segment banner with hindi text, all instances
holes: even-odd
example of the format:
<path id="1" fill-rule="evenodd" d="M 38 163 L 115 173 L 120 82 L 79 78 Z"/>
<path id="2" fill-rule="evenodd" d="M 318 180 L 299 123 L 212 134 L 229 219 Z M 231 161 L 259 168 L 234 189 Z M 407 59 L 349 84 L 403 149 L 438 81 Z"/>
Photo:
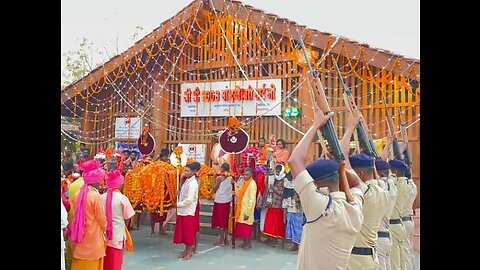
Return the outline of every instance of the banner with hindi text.
<path id="1" fill-rule="evenodd" d="M 265 115 L 269 116 L 281 114 L 281 100 L 282 98 L 281 79 L 264 79 L 266 80 L 243 81 L 226 81 L 193 83 L 185 83 L 181 85 L 181 100 L 180 104 L 181 110 L 181 117 L 212 116 L 248 116 Z M 266 101 L 264 103 L 260 97 Z"/>

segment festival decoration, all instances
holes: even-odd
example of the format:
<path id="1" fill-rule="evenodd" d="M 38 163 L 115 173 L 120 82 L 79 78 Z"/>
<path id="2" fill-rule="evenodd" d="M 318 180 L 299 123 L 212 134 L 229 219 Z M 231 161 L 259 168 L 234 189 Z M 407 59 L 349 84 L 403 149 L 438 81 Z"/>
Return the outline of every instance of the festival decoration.
<path id="1" fill-rule="evenodd" d="M 134 208 L 139 212 L 145 210 L 157 213 L 164 213 L 172 206 L 176 203 L 176 172 L 175 167 L 168 163 L 161 161 L 157 161 L 147 165 L 129 170 L 125 178 L 124 188 L 123 192 L 128 197 Z"/>
<path id="2" fill-rule="evenodd" d="M 244 168 L 248 166 L 248 158 L 249 156 L 253 156 L 255 159 L 256 160 L 261 160 L 261 153 L 259 149 L 255 147 L 250 147 L 241 153 L 240 158 L 240 163 L 239 167 L 240 171 L 243 171 Z"/>
<path id="3" fill-rule="evenodd" d="M 179 198 L 180 181 L 180 177 L 179 179 L 180 174 L 179 170 L 187 164 L 187 157 L 185 153 L 183 153 L 183 147 L 179 146 L 175 148 L 170 157 L 171 164 L 175 167 L 176 167 L 176 186 L 177 192 L 176 190 L 177 197 L 176 195 L 177 203 Z"/>
<path id="4" fill-rule="evenodd" d="M 63 139 L 95 145 L 107 144 L 113 141 L 114 117 L 125 112 L 142 114 L 144 120 L 154 125 L 155 129 L 163 129 L 179 141 L 192 134 L 194 139 L 211 136 L 219 124 L 223 125 L 226 117 L 182 118 L 169 109 L 176 107 L 181 96 L 176 87 L 169 87 L 171 83 L 184 83 L 192 78 L 197 78 L 208 84 L 212 77 L 228 80 L 243 72 L 242 66 L 251 66 L 244 71 L 250 79 L 275 76 L 282 77 L 286 97 L 282 100 L 283 118 L 295 127 L 301 129 L 313 120 L 306 113 L 312 105 L 299 99 L 298 107 L 306 111 L 288 112 L 289 97 L 299 98 L 299 91 L 308 83 L 298 67 L 302 67 L 305 60 L 296 48 L 296 38 L 291 26 L 299 26 L 293 22 L 261 11 L 257 11 L 234 1 L 225 1 L 222 7 L 216 7 L 217 13 L 193 5 L 177 14 L 176 18 L 189 18 L 175 27 L 165 23 L 114 60 L 119 62 L 116 68 L 111 68 L 111 61 L 62 91 L 62 107 L 82 124 L 78 133 L 62 127 L 61 134 Z M 334 72 L 330 57 L 335 57 L 340 64 L 341 75 L 347 79 L 356 94 L 356 99 L 365 103 L 362 110 L 371 116 L 368 125 L 376 139 L 386 135 L 385 120 L 374 117 L 379 88 L 385 90 L 388 103 L 395 109 L 401 108 L 409 128 L 420 123 L 420 82 L 419 61 L 342 38 L 335 47 L 335 55 L 331 54 L 324 61 L 320 61 L 326 52 L 333 48 L 333 36 L 311 29 L 301 28 L 309 38 L 306 42 L 309 59 L 321 59 L 312 63 L 326 84 L 325 90 L 332 105 L 341 108 L 342 104 L 336 83 L 339 77 Z M 140 112 L 137 101 L 155 99 L 159 88 L 166 97 L 161 104 L 152 102 Z M 241 119 L 244 126 L 265 125 L 264 117 L 260 111 L 256 117 Z M 237 8 L 261 15 L 255 23 L 233 12 Z M 205 64 L 197 69 L 189 69 L 188 62 L 198 63 L 199 59 Z M 237 37 L 233 51 L 227 47 L 231 45 L 225 37 Z M 197 50 L 201 58 L 194 59 L 187 47 Z M 339 121 L 335 123 L 340 131 L 344 128 L 343 117 L 338 117 Z M 230 118 L 231 126 L 240 127 L 239 120 Z M 108 99 L 99 99 L 102 91 L 109 91 Z M 263 132 L 267 134 L 278 126 L 269 125 Z M 287 132 L 287 140 L 295 139 L 294 132 Z M 171 73 L 170 65 L 179 68 L 179 73 Z M 156 78 L 162 76 L 163 80 L 144 80 L 144 78 Z M 144 83 L 146 87 L 138 87 L 136 83 Z M 231 136 L 227 139 L 236 140 L 238 136 Z M 188 125 L 177 125 L 179 120 Z M 154 118 L 152 112 L 161 115 Z M 225 65 L 218 65 L 218 59 Z M 303 121 L 297 121 L 301 114 Z"/>
<path id="5" fill-rule="evenodd" d="M 199 194 L 201 198 L 212 199 L 214 194 L 213 185 L 214 176 L 215 172 L 214 169 L 202 163 L 200 169 L 197 173 L 197 176 L 200 180 Z"/>
<path id="6" fill-rule="evenodd" d="M 149 125 L 145 124 L 142 130 L 141 136 L 139 138 L 137 142 L 139 150 L 143 155 L 149 155 L 152 153 L 155 146 L 155 141 L 153 137 L 149 132 Z"/>
<path id="7" fill-rule="evenodd" d="M 228 125 L 227 129 L 219 137 L 219 142 L 221 149 L 225 152 L 234 154 L 243 152 L 248 145 L 249 141 L 249 136 L 244 130 L 239 127 L 239 122 L 235 116 L 229 117 Z"/>
<path id="8" fill-rule="evenodd" d="M 142 185 L 141 181 L 140 168 L 136 168 L 132 170 L 130 170 L 126 173 L 125 178 L 123 190 L 124 195 L 128 197 L 133 208 L 137 209 L 142 206 L 142 202 L 143 192 Z"/>

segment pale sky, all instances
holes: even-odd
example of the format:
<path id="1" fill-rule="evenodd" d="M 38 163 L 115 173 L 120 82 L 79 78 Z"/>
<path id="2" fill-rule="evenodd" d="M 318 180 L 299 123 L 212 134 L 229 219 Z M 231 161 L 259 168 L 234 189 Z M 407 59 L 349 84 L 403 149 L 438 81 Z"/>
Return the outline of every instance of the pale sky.
<path id="1" fill-rule="evenodd" d="M 331 33 L 364 43 L 377 48 L 385 49 L 410 58 L 420 59 L 420 0 L 322 0 L 242 0 L 243 3 L 290 20 L 317 30 Z M 137 40 L 150 33 L 164 21 L 173 16 L 194 0 L 65 0 L 61 0 L 61 52 L 62 72 L 65 64 L 64 54 L 68 51 L 78 49 L 82 37 L 88 38 L 93 44 L 92 48 L 94 52 L 98 49 L 109 52 L 111 58 L 116 51 L 117 43 L 120 54 L 135 43 L 130 38 L 136 30 L 136 26 L 141 26 L 145 29 L 140 31 Z M 106 56 L 95 58 L 94 62 L 109 60 Z"/>

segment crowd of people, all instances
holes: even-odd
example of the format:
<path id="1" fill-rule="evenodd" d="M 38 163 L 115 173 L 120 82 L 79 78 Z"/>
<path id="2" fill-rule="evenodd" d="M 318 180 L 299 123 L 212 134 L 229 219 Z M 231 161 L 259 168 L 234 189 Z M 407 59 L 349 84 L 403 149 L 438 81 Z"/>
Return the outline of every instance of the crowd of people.
<path id="1" fill-rule="evenodd" d="M 291 153 L 285 146 L 285 141 L 270 136 L 268 145 L 264 137 L 258 140 L 258 155 L 253 166 L 242 167 L 239 176 L 232 173 L 229 162 L 222 163 L 214 177 L 213 188 L 215 192 L 211 228 L 219 228 L 218 240 L 213 245 L 224 247 L 229 245 L 230 234 L 241 240 L 240 248 L 247 250 L 252 247 L 252 239 L 268 245 L 284 247 L 286 241 L 292 241 L 291 251 L 298 252 L 297 269 L 414 269 L 413 236 L 413 204 L 417 194 L 417 188 L 411 177 L 410 168 L 401 160 L 389 159 L 388 151 L 393 138 L 389 137 L 381 158 L 376 159 L 362 153 L 352 153 L 350 146 L 351 137 L 360 118 L 347 117 L 346 130 L 340 144 L 346 162 L 338 163 L 328 154 L 307 164 L 309 150 L 318 130 L 328 121 L 332 114 L 316 113 L 313 124 Z M 132 243 L 128 229 L 135 229 L 132 219 L 136 213 L 126 196 L 121 193 L 125 173 L 141 163 L 137 152 L 125 152 L 121 170 L 89 157 L 89 151 L 83 144 L 74 161 L 71 152 L 66 152 L 62 160 L 62 167 L 65 173 L 62 183 L 62 269 L 122 269 L 123 249 L 131 249 Z M 192 259 L 196 253 L 200 228 L 199 179 L 196 175 L 202 165 L 197 162 L 187 164 L 180 178 L 173 243 L 186 246 L 177 256 L 185 260 Z M 155 224 L 159 221 L 159 234 L 167 234 L 164 230 L 165 215 L 151 213 L 151 235 L 155 235 Z M 169 152 L 164 148 L 157 159 L 168 162 Z M 99 182 L 105 180 L 105 188 L 99 191 Z M 136 225 L 140 223 L 137 216 Z"/>

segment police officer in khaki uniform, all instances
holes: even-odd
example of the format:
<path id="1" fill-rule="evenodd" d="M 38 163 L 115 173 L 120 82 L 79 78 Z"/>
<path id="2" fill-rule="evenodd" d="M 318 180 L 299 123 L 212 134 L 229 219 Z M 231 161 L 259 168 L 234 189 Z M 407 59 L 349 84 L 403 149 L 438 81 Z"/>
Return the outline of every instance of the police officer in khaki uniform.
<path id="1" fill-rule="evenodd" d="M 374 159 L 370 156 L 363 154 L 350 155 L 349 162 L 351 167 L 361 180 L 361 185 L 364 185 L 364 202 L 362 210 L 364 216 L 364 220 L 361 228 L 356 240 L 349 259 L 347 267 L 348 270 L 378 270 L 379 264 L 376 250 L 377 242 L 377 234 L 381 220 L 389 202 L 388 192 L 378 185 L 378 181 L 373 177 L 374 163 Z"/>
<path id="2" fill-rule="evenodd" d="M 294 189 L 299 194 L 303 209 L 307 220 L 303 228 L 297 261 L 297 269 L 301 270 L 324 269 L 345 269 L 352 248 L 363 221 L 362 207 L 363 191 L 355 187 L 358 183 L 352 174 L 347 174 L 348 182 L 345 178 L 344 164 L 339 168 L 339 164 L 333 160 L 319 159 L 305 166 L 310 146 L 319 128 L 324 125 L 333 114 L 333 111 L 325 116 L 317 106 L 313 124 L 294 149 L 288 162 L 294 179 Z"/>
<path id="3" fill-rule="evenodd" d="M 388 192 L 389 198 L 388 204 L 385 212 L 382 218 L 377 235 L 378 235 L 377 244 L 377 252 L 379 263 L 379 270 L 390 270 L 390 252 L 392 244 L 390 237 L 390 225 L 389 220 L 393 210 L 396 201 L 397 193 L 397 188 L 391 175 L 390 170 L 390 165 L 385 161 L 378 158 L 375 162 L 375 166 L 378 174 L 380 178 L 378 179 L 379 185 L 383 188 Z"/>
<path id="4" fill-rule="evenodd" d="M 406 233 L 401 219 L 403 211 L 409 197 L 409 191 L 407 179 L 404 175 L 407 169 L 406 164 L 400 160 L 390 160 L 389 163 L 391 172 L 394 176 L 394 181 L 397 187 L 397 199 L 395 203 L 394 209 L 390 218 L 390 234 L 392 242 L 392 246 L 390 254 L 391 270 L 399 270 L 404 269 L 405 262 L 403 252 L 403 242 L 405 241 Z"/>
<path id="5" fill-rule="evenodd" d="M 370 156 L 363 154 L 356 154 L 351 156 L 346 163 L 346 168 L 353 168 L 353 174 L 360 180 L 360 185 L 364 191 L 364 202 L 362 210 L 364 216 L 364 220 L 359 234 L 357 237 L 348 262 L 347 269 L 352 270 L 363 270 L 378 269 L 379 265 L 376 252 L 377 238 L 377 234 L 381 219 L 387 207 L 388 201 L 388 192 L 379 186 L 377 181 L 374 177 L 374 159 Z M 346 129 L 343 137 L 341 143 L 342 150 L 345 156 L 348 156 L 351 137 L 360 118 L 347 114 L 346 123 Z"/>
<path id="6" fill-rule="evenodd" d="M 405 228 L 406 234 L 405 240 L 403 244 L 403 252 L 405 260 L 405 270 L 411 270 L 415 269 L 415 257 L 413 247 L 413 237 L 414 229 L 415 225 L 412 217 L 413 215 L 413 205 L 417 195 L 417 186 L 411 178 L 411 173 L 407 170 L 404 176 L 407 178 L 408 194 L 408 198 L 406 202 L 405 206 L 403 210 L 401 219 Z"/>

